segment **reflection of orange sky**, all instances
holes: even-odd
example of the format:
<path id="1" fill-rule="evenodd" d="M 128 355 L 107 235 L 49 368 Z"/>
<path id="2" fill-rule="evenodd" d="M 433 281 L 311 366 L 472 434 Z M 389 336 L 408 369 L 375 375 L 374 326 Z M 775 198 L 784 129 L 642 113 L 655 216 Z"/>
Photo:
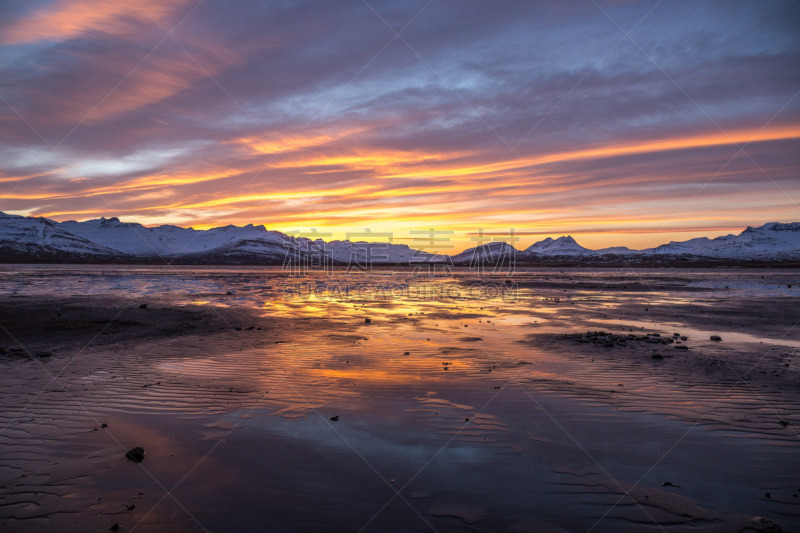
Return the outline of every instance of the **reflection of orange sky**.
<path id="1" fill-rule="evenodd" d="M 642 247 L 704 235 L 709 237 L 741 231 L 746 224 L 760 224 L 780 217 L 753 210 L 752 198 L 739 191 L 728 191 L 729 199 L 741 194 L 741 204 L 729 203 L 722 214 L 709 209 L 707 197 L 676 196 L 677 209 L 655 210 L 651 185 L 704 183 L 719 178 L 696 172 L 677 176 L 623 175 L 594 183 L 550 167 L 554 164 L 729 145 L 733 157 L 739 144 L 800 138 L 799 126 L 778 126 L 757 131 L 738 131 L 586 147 L 525 157 L 494 157 L 485 153 L 380 150 L 350 143 L 365 127 L 259 138 L 238 138 L 227 144 L 243 147 L 249 155 L 235 164 L 186 166 L 171 173 L 163 171 L 100 187 L 87 180 L 85 189 L 64 193 L 20 189 L 7 198 L 49 201 L 100 195 L 110 199 L 117 195 L 130 204 L 128 220 L 155 217 L 162 222 L 185 211 L 199 216 L 190 224 L 199 230 L 226 224 L 265 224 L 268 228 L 291 233 L 315 228 L 332 234 L 327 240 L 345 238 L 345 233 L 368 229 L 377 233 L 393 232 L 394 242 L 427 249 L 411 232 L 431 229 L 455 231 L 445 251 L 453 252 L 481 243 L 474 238 L 479 229 L 504 241 L 512 229 L 518 237 L 515 247 L 522 249 L 543 238 L 570 233 L 582 244 L 593 249 L 613 245 Z M 96 210 L 40 213 L 59 220 L 110 215 L 101 203 Z M 246 174 L 245 187 L 221 187 L 214 185 Z M 325 173 L 340 173 L 348 178 L 320 182 Z M 570 195 L 584 195 L 584 204 L 570 204 Z M 610 204 L 598 196 L 615 190 Z M 526 206 L 525 198 L 537 199 L 533 208 Z M 280 178 L 288 173 L 298 177 L 292 181 Z M 215 212 L 206 219 L 203 212 Z M 272 186 L 278 178 L 280 187 Z"/>

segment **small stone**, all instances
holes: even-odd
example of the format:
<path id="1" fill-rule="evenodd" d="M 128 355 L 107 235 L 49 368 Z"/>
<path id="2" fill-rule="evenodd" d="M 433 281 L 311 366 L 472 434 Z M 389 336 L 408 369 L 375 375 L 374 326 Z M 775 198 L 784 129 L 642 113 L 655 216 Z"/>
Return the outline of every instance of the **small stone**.
<path id="1" fill-rule="evenodd" d="M 337 415 L 335 416 L 330 417 L 329 421 L 334 421 L 334 422 L 339 420 L 339 416 Z"/>
<path id="2" fill-rule="evenodd" d="M 139 309 L 147 309 L 147 304 L 140 304 L 139 307 Z"/>
<path id="3" fill-rule="evenodd" d="M 365 318 L 364 321 L 366 324 L 370 324 L 371 323 L 371 319 L 369 318 Z"/>
<path id="4" fill-rule="evenodd" d="M 783 427 L 786 427 L 790 425 L 790 423 L 784 420 L 780 420 L 779 424 L 780 423 Z"/>
<path id="5" fill-rule="evenodd" d="M 406 351 L 403 355 L 410 355 L 410 352 Z"/>
<path id="6" fill-rule="evenodd" d="M 135 504 L 131 504 L 126 507 L 127 512 L 128 511 L 130 511 L 136 508 L 136 506 Z"/>
<path id="7" fill-rule="evenodd" d="M 672 483 L 673 482 L 667 481 L 666 482 L 662 482 L 662 486 L 667 487 L 673 487 L 680 488 L 680 485 Z"/>
<path id="8" fill-rule="evenodd" d="M 664 356 L 660 354 L 656 353 L 655 353 L 653 354 L 652 355 L 652 359 L 660 360 L 665 358 L 664 357 Z"/>
<path id="9" fill-rule="evenodd" d="M 242 327 L 235 327 L 234 329 L 237 331 L 241 331 L 242 329 Z"/>
<path id="10" fill-rule="evenodd" d="M 719 342 L 722 341 L 721 337 L 717 335 L 711 335 L 710 338 L 711 341 L 715 341 Z"/>
<path id="11" fill-rule="evenodd" d="M 108 529 L 111 531 L 119 531 L 120 527 L 119 524 L 115 523 Z"/>
<path id="12" fill-rule="evenodd" d="M 108 424 L 106 423 L 102 423 L 101 426 L 101 428 L 107 428 L 108 426 Z"/>
<path id="13" fill-rule="evenodd" d="M 751 523 L 757 532 L 762 533 L 782 533 L 783 530 L 781 526 L 764 517 L 755 517 L 751 519 Z"/>
<path id="14" fill-rule="evenodd" d="M 674 346 L 675 349 L 683 350 L 687 350 L 690 348 L 686 345 L 680 344 Z"/>
<path id="15" fill-rule="evenodd" d="M 771 499 L 771 493 L 767 492 L 763 495 L 768 499 Z"/>
<path id="16" fill-rule="evenodd" d="M 130 460 L 136 463 L 140 463 L 144 458 L 145 454 L 145 450 L 141 447 L 135 447 L 128 451 L 125 456 L 129 460 Z"/>

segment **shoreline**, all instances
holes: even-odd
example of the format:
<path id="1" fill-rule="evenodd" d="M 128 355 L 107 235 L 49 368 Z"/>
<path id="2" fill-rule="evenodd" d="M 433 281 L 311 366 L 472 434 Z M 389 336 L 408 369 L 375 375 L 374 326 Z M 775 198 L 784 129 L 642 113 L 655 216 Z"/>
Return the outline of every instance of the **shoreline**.
<path id="1" fill-rule="evenodd" d="M 750 529 L 766 532 L 800 523 L 792 465 L 800 466 L 796 442 L 800 419 L 800 348 L 767 344 L 771 338 L 798 342 L 796 298 L 784 290 L 774 297 L 731 296 L 731 290 L 687 287 L 685 277 L 662 272 L 658 282 L 617 287 L 615 278 L 561 280 L 557 273 L 520 279 L 517 299 L 412 299 L 407 292 L 393 300 L 347 299 L 321 291 L 276 300 L 291 283 L 275 272 L 240 276 L 235 272 L 186 279 L 172 294 L 133 272 L 109 282 L 118 292 L 84 296 L 57 296 L 82 286 L 79 275 L 53 293 L 20 292 L 0 298 L 2 394 L 6 475 L 0 481 L 0 523 L 21 531 L 148 527 L 152 531 L 254 531 L 274 522 L 290 529 L 341 524 L 343 530 L 358 529 L 389 497 L 394 502 L 373 526 L 425 530 L 421 516 L 438 529 L 582 531 L 601 519 L 600 531 L 632 531 L 658 522 L 669 531 Z M 666 338 L 683 331 L 662 326 L 682 321 L 688 329 L 719 332 L 722 342 L 688 334 L 686 351 L 642 337 Z M 600 330 L 638 338 L 622 343 L 584 333 Z M 125 460 L 125 452 L 138 445 L 148 452 L 141 465 Z M 756 334 L 765 344 L 736 341 L 732 332 Z M 9 353 L 17 340 L 34 355 Z M 469 275 L 463 280 L 432 280 L 457 286 L 474 281 Z M 525 491 L 503 489 L 509 482 L 528 487 Z M 539 494 L 536 505 L 523 495 Z"/>

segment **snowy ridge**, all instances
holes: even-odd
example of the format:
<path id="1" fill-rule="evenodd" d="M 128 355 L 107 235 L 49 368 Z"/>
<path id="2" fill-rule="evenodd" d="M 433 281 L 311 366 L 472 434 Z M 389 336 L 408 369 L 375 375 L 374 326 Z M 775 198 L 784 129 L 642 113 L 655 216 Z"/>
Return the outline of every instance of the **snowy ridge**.
<path id="1" fill-rule="evenodd" d="M 456 255 L 451 258 L 454 264 L 477 264 L 486 263 L 495 264 L 499 262 L 503 262 L 514 261 L 520 252 L 508 243 L 501 241 L 495 241 L 468 249 Z"/>
<path id="2" fill-rule="evenodd" d="M 709 257 L 732 259 L 787 259 L 800 257 L 800 223 L 791 223 L 785 224 L 773 222 L 756 228 L 748 227 L 738 235 L 732 234 L 711 239 L 705 237 L 697 238 L 681 242 L 673 242 L 643 251 L 645 254 L 660 255 L 686 254 Z"/>
<path id="3" fill-rule="evenodd" d="M 523 253 L 529 255 L 533 254 L 550 255 L 581 255 L 594 254 L 594 251 L 581 246 L 570 236 L 563 236 L 554 240 L 549 237 L 532 245 L 526 249 Z"/>
<path id="4" fill-rule="evenodd" d="M 0 257 L 8 259 L 31 257 L 46 260 L 56 260 L 62 258 L 76 257 L 80 258 L 91 257 L 105 258 L 124 257 L 128 254 L 121 254 L 115 250 L 75 235 L 60 228 L 57 223 L 45 218 L 25 217 L 7 214 L 0 212 Z"/>
<path id="5" fill-rule="evenodd" d="M 555 260 L 594 261 L 618 258 L 638 260 L 688 257 L 734 260 L 800 260 L 800 222 L 786 223 L 771 222 L 758 227 L 748 227 L 738 235 L 732 234 L 711 239 L 702 237 L 680 242 L 672 242 L 644 250 L 615 247 L 593 250 L 581 246 L 570 236 L 544 239 L 521 251 L 501 240 L 473 247 L 454 256 L 438 255 L 413 249 L 404 244 L 366 242 L 310 240 L 268 230 L 262 225 L 235 226 L 231 225 L 204 230 L 167 225 L 147 227 L 137 223 L 121 222 L 117 217 L 78 221 L 57 222 L 44 218 L 10 215 L 0 212 L 0 260 L 6 262 L 91 260 L 104 261 L 169 260 L 195 263 L 342 264 L 360 265 L 442 263 L 459 265 L 504 264 Z"/>

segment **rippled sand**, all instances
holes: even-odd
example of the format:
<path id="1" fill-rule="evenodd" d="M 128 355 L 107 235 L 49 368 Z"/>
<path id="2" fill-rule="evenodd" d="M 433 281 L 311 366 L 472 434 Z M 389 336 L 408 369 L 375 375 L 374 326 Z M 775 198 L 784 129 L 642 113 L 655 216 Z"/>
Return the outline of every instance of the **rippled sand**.
<path id="1" fill-rule="evenodd" d="M 772 531 L 800 529 L 800 289 L 796 271 L 692 270 L 610 271 L 542 270 L 482 275 L 467 271 L 431 276 L 399 271 L 291 274 L 275 269 L 3 266 L 0 305 L 0 403 L 0 528 L 17 531 L 105 531 L 117 524 L 121 531 L 556 531 Z M 138 445 L 147 451 L 141 464 L 126 460 L 125 452 Z M 611 344 L 594 332 L 637 338 Z"/>

